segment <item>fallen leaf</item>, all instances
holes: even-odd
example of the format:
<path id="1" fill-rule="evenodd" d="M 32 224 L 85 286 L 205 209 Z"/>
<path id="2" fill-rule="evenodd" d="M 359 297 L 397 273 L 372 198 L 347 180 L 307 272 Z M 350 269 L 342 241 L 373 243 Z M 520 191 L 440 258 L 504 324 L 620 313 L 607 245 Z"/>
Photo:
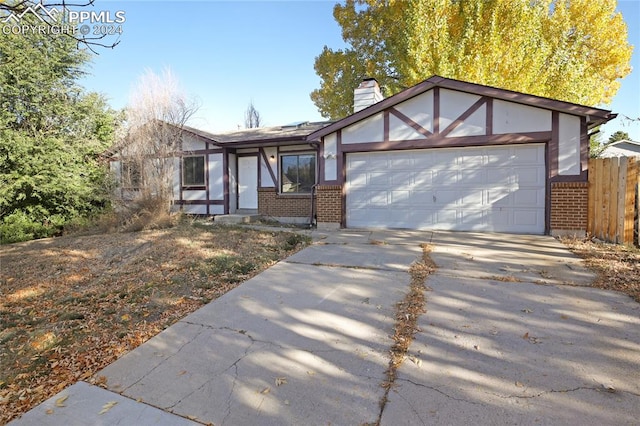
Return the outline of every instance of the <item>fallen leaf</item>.
<path id="1" fill-rule="evenodd" d="M 268 394 L 270 391 L 270 387 L 267 387 L 265 388 L 259 393 L 264 394 Z"/>
<path id="2" fill-rule="evenodd" d="M 527 331 L 522 337 L 523 339 L 528 340 L 529 338 L 529 334 Z"/>
<path id="3" fill-rule="evenodd" d="M 314 376 L 316 373 L 313 371 L 307 371 L 307 374 L 311 376 Z"/>
<path id="4" fill-rule="evenodd" d="M 533 311 L 533 310 L 526 308 L 524 309 L 522 309 L 521 312 L 528 313 L 532 313 Z"/>
<path id="5" fill-rule="evenodd" d="M 286 377 L 277 377 L 275 380 L 275 382 L 276 386 L 280 386 L 284 384 L 287 384 L 287 380 Z"/>
<path id="6" fill-rule="evenodd" d="M 524 387 L 524 384 L 518 381 L 516 381 L 515 384 L 516 387 Z"/>
<path id="7" fill-rule="evenodd" d="M 97 414 L 101 415 L 105 414 L 107 412 L 116 405 L 117 405 L 117 401 L 110 401 L 103 405 L 102 410 Z"/>
<path id="8" fill-rule="evenodd" d="M 59 398 L 55 401 L 55 406 L 59 407 L 63 407 L 67 406 L 63 403 L 68 399 L 68 395 L 66 395 Z"/>
<path id="9" fill-rule="evenodd" d="M 561 319 L 570 319 L 568 318 L 570 317 L 565 314 L 561 314 Z"/>
<path id="10" fill-rule="evenodd" d="M 54 410 L 50 408 L 48 409 L 44 412 L 48 415 L 49 415 L 54 413 Z"/>
<path id="11" fill-rule="evenodd" d="M 183 370 L 179 372 L 178 375 L 179 376 L 181 376 L 187 373 L 187 370 Z"/>

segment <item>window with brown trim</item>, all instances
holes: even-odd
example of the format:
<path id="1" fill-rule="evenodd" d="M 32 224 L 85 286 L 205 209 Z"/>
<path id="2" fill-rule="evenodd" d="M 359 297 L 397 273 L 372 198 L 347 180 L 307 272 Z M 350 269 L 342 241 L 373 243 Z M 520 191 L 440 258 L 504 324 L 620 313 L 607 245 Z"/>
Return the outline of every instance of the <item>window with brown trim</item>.
<path id="1" fill-rule="evenodd" d="M 137 190 L 142 186 L 142 175 L 141 170 L 140 163 L 136 161 L 130 160 L 128 161 L 126 160 L 121 162 L 121 182 L 122 188 L 128 189 L 132 189 Z"/>
<path id="2" fill-rule="evenodd" d="M 310 193 L 316 182 L 316 157 L 315 153 L 298 153 L 296 154 L 282 154 L 280 157 L 280 193 Z"/>
<path id="3" fill-rule="evenodd" d="M 190 156 L 188 157 L 183 157 L 182 164 L 183 186 L 186 187 L 205 187 L 205 156 Z"/>

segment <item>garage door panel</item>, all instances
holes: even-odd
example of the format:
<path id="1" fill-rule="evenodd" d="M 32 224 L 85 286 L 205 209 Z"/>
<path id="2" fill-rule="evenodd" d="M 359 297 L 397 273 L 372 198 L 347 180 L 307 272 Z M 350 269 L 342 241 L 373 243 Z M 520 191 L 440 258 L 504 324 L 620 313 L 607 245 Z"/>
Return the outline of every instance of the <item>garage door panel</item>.
<path id="1" fill-rule="evenodd" d="M 449 170 L 438 170 L 433 174 L 432 183 L 435 184 L 440 184 L 449 185 L 458 181 L 457 177 L 458 173 L 457 170 L 453 171 Z"/>
<path id="2" fill-rule="evenodd" d="M 541 218 L 540 213 L 534 210 L 518 209 L 513 211 L 513 221 L 514 225 L 519 226 L 524 226 L 535 227 L 538 222 Z"/>
<path id="3" fill-rule="evenodd" d="M 486 204 L 499 207 L 504 207 L 513 206 L 514 202 L 515 194 L 508 188 L 493 188 L 486 191 Z"/>
<path id="4" fill-rule="evenodd" d="M 372 186 L 379 186 L 385 188 L 389 187 L 391 183 L 391 177 L 389 173 L 379 172 L 370 172 L 367 177 L 367 183 Z"/>
<path id="5" fill-rule="evenodd" d="M 458 182 L 462 185 L 475 185 L 479 183 L 483 183 L 487 181 L 487 175 L 486 170 L 481 169 L 477 170 L 471 169 L 466 170 L 461 170 L 458 174 Z"/>
<path id="6" fill-rule="evenodd" d="M 541 190 L 531 189 L 520 189 L 514 193 L 514 205 L 521 206 L 530 206 L 534 207 L 540 204 L 543 200 L 544 194 Z"/>
<path id="7" fill-rule="evenodd" d="M 347 154 L 346 209 L 347 227 L 403 228 L 538 233 L 544 233 L 546 190 L 545 148 L 543 144 L 492 147 L 455 148 Z"/>
<path id="8" fill-rule="evenodd" d="M 519 168 L 515 168 L 512 172 L 515 177 L 515 182 L 516 182 L 522 185 L 528 185 L 539 186 L 544 184 L 544 175 L 538 168 L 532 167 L 521 167 Z"/>

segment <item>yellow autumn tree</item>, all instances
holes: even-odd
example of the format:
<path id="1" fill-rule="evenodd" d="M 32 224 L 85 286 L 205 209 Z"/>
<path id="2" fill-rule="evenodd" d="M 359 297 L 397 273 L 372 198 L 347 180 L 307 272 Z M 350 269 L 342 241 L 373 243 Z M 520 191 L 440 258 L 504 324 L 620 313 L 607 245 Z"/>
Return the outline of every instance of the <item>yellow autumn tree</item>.
<path id="1" fill-rule="evenodd" d="M 311 97 L 323 115 L 333 119 L 344 117 L 352 112 L 353 90 L 363 77 L 375 77 L 387 97 L 434 74 L 591 106 L 609 103 L 620 86 L 620 82 L 631 70 L 629 65 L 632 49 L 627 40 L 627 28 L 614 0 L 431 0 L 348 0 L 334 7 L 334 17 L 342 28 L 342 37 L 350 46 L 343 50 L 334 50 L 326 46 L 315 62 L 316 72 L 322 79 L 320 88 L 312 92 Z"/>

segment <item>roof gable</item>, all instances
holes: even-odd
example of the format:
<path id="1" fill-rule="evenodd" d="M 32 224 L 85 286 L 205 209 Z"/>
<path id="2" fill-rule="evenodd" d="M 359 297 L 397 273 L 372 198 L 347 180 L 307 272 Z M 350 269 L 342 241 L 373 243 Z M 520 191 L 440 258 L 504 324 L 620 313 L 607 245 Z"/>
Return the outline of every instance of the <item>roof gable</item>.
<path id="1" fill-rule="evenodd" d="M 611 111 L 570 103 L 518 92 L 446 78 L 435 75 L 420 83 L 404 90 L 369 107 L 333 123 L 310 134 L 307 139 L 314 140 L 372 116 L 378 113 L 437 87 L 465 93 L 497 99 L 552 111 L 557 111 L 578 116 L 587 117 L 587 125 L 591 127 L 602 124 L 616 117 Z"/>

